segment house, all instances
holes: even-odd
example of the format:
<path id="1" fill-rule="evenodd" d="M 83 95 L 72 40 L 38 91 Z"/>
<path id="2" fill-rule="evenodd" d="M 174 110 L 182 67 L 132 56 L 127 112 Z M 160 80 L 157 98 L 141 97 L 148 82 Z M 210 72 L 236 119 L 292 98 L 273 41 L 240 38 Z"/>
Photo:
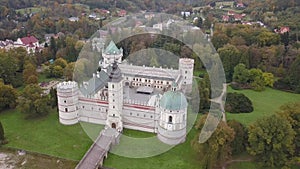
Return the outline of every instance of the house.
<path id="1" fill-rule="evenodd" d="M 29 35 L 27 37 L 19 38 L 17 40 L 14 44 L 15 47 L 23 47 L 27 49 L 25 50 L 29 53 L 34 53 L 38 50 L 39 51 L 41 49 L 40 46 L 38 39 L 35 36 Z"/>
<path id="2" fill-rule="evenodd" d="M 223 15 L 222 17 L 222 21 L 225 22 L 229 22 L 230 16 L 226 15 Z"/>
<path id="3" fill-rule="evenodd" d="M 191 14 L 191 12 L 182 11 L 181 14 L 182 16 L 186 15 L 184 16 L 189 17 Z"/>
<path id="4" fill-rule="evenodd" d="M 245 8 L 245 7 L 244 3 L 240 2 L 241 3 L 237 3 L 236 7 L 239 8 Z"/>
<path id="5" fill-rule="evenodd" d="M 290 28 L 286 26 L 282 26 L 284 27 L 280 27 L 280 29 L 274 29 L 274 32 L 279 34 L 283 34 L 290 31 Z"/>
<path id="6" fill-rule="evenodd" d="M 244 16 L 241 14 L 235 14 L 234 16 L 234 20 L 237 21 L 241 21 L 242 20 Z"/>
<path id="7" fill-rule="evenodd" d="M 234 16 L 236 13 L 233 11 L 228 11 L 227 14 L 229 16 Z"/>
<path id="8" fill-rule="evenodd" d="M 71 17 L 70 16 L 69 21 L 74 22 L 78 22 L 79 20 L 79 18 L 77 17 Z"/>
<path id="9" fill-rule="evenodd" d="M 118 13 L 119 18 L 120 17 L 124 17 L 127 13 L 127 11 L 125 10 L 120 10 Z"/>
<path id="10" fill-rule="evenodd" d="M 55 38 L 55 34 L 51 33 L 53 34 L 45 34 L 44 37 L 46 43 L 49 43 L 52 37 Z"/>
<path id="11" fill-rule="evenodd" d="M 91 13 L 91 15 L 90 13 L 88 17 L 91 19 L 95 19 L 97 17 L 95 13 Z"/>

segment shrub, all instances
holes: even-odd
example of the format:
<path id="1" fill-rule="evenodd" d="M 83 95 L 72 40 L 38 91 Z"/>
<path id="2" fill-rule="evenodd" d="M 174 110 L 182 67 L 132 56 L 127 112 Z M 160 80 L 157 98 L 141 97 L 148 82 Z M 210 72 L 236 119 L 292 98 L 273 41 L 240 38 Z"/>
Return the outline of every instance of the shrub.
<path id="1" fill-rule="evenodd" d="M 225 111 L 232 113 L 249 113 L 253 111 L 253 108 L 251 100 L 243 94 L 241 93 L 228 93 L 227 95 L 225 107 Z"/>

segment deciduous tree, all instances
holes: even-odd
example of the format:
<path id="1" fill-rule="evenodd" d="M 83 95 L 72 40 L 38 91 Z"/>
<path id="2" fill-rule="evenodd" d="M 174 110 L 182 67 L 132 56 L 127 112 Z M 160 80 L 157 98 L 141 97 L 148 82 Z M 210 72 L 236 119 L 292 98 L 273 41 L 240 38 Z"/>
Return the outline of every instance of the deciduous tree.
<path id="1" fill-rule="evenodd" d="M 224 166 L 225 162 L 231 158 L 231 144 L 234 138 L 235 134 L 234 130 L 228 126 L 225 122 L 221 121 L 218 125 L 217 129 L 213 132 L 212 136 L 204 143 L 201 144 L 197 141 L 199 141 L 199 135 L 198 133 L 192 142 L 193 147 L 197 150 L 199 157 L 201 160 L 202 167 L 207 169 L 220 168 L 223 164 Z M 199 121 L 196 126 L 196 129 L 201 130 L 203 126 L 207 116 L 205 114 Z"/>
<path id="2" fill-rule="evenodd" d="M 292 128 L 292 126 L 289 121 L 284 118 L 277 115 L 272 115 L 272 116 L 261 119 L 249 126 L 249 139 L 248 137 L 249 145 L 247 148 L 248 152 L 252 155 L 255 156 L 256 160 L 260 162 L 267 167 L 274 167 L 283 166 L 289 161 L 291 157 L 294 153 L 294 145 L 295 133 Z"/>

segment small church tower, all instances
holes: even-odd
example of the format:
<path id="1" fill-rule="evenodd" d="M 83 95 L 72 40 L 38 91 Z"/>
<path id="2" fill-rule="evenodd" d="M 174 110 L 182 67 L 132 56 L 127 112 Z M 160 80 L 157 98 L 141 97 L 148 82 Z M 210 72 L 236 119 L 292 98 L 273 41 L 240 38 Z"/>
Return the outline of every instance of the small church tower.
<path id="1" fill-rule="evenodd" d="M 108 88 L 108 94 L 109 92 L 108 99 L 108 106 L 109 104 L 108 111 L 106 125 L 106 126 L 117 129 L 120 133 L 123 129 L 122 118 L 121 116 L 123 107 L 123 90 L 121 70 L 119 68 L 116 62 L 114 62 L 111 68 L 112 69 L 109 75 Z"/>
<path id="2" fill-rule="evenodd" d="M 59 120 L 61 124 L 70 125 L 78 123 L 78 97 L 79 91 L 77 83 L 73 81 L 68 81 L 70 82 L 62 82 L 57 85 L 57 94 L 58 102 L 59 116 Z"/>

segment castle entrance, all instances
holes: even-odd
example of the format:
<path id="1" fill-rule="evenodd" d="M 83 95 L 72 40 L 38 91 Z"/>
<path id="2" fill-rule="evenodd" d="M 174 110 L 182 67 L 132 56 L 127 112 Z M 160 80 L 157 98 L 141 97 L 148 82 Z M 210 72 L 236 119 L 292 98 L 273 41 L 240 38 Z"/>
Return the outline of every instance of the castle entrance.
<path id="1" fill-rule="evenodd" d="M 115 129 L 116 129 L 116 124 L 114 123 L 112 123 L 111 127 Z"/>

